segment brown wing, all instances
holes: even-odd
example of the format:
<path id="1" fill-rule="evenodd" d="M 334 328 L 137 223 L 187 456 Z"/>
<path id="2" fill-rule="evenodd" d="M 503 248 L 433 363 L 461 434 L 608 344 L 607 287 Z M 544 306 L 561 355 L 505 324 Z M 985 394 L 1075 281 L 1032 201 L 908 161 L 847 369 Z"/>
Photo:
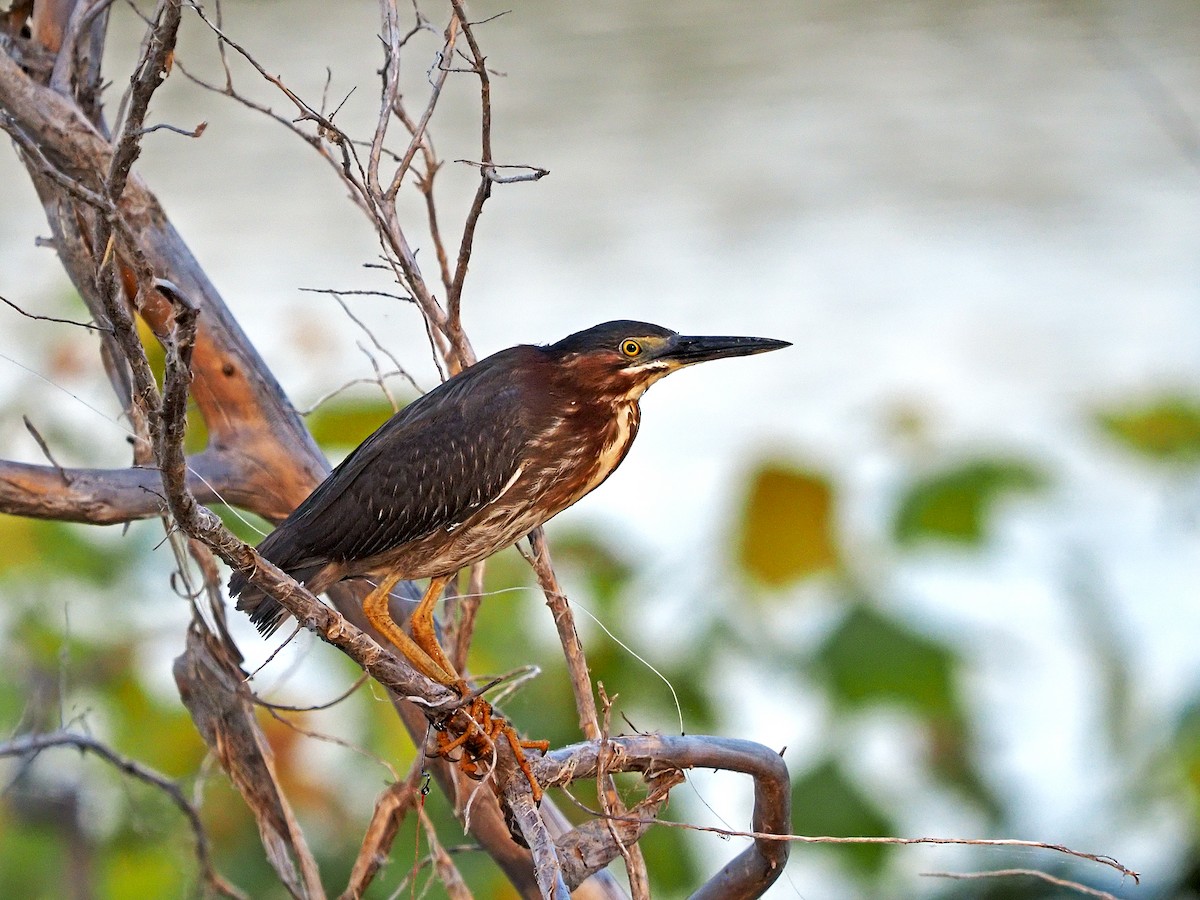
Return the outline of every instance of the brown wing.
<path id="1" fill-rule="evenodd" d="M 301 579 L 329 563 L 362 560 L 463 521 L 499 494 L 513 476 L 525 452 L 530 432 L 530 411 L 510 373 L 514 355 L 542 354 L 537 348 L 521 346 L 491 356 L 408 405 L 357 447 L 257 549 L 268 559 Z M 230 581 L 230 594 L 243 594 L 239 608 L 254 608 L 260 600 L 239 574 Z"/>

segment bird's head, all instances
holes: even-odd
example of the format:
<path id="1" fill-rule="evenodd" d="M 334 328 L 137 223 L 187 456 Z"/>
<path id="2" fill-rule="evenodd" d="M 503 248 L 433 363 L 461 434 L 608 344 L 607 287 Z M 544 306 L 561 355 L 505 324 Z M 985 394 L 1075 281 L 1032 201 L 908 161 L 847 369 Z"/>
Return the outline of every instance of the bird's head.
<path id="1" fill-rule="evenodd" d="M 566 370 L 595 391 L 635 400 L 653 383 L 678 369 L 709 360 L 762 353 L 790 346 L 789 342 L 766 338 L 719 336 L 688 336 L 645 322 L 619 320 L 601 324 L 573 334 L 546 348 Z"/>

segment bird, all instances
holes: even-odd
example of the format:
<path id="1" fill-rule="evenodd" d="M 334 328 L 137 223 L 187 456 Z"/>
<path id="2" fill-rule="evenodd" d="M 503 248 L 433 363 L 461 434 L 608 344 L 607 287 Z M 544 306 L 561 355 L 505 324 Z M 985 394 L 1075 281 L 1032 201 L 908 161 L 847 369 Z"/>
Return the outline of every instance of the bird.
<path id="1" fill-rule="evenodd" d="M 437 640 L 432 611 L 444 588 L 459 570 L 512 545 L 602 484 L 624 460 L 639 430 L 640 398 L 651 385 L 676 370 L 709 360 L 762 353 L 790 346 L 788 341 L 751 337 L 687 336 L 650 323 L 620 320 L 602 323 L 547 345 L 523 344 L 500 351 L 459 372 L 401 409 L 351 452 L 257 548 L 259 554 L 318 594 L 345 579 L 368 578 L 377 585 L 363 602 L 366 618 L 424 675 L 465 695 L 466 687 Z M 264 636 L 269 636 L 289 614 L 239 571 L 230 580 L 229 591 Z M 387 599 L 398 581 L 430 578 L 430 584 L 410 618 L 411 638 L 392 620 Z"/>

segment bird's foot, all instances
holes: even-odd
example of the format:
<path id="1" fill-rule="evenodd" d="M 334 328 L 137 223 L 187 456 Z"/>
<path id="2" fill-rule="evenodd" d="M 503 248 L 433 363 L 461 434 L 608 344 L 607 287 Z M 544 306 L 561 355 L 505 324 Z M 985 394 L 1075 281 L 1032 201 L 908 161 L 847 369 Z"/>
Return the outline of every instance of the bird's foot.
<path id="1" fill-rule="evenodd" d="M 452 737 L 443 729 L 436 731 L 436 749 L 431 755 L 455 762 L 463 773 L 474 780 L 484 779 L 495 767 L 496 745 L 501 739 L 505 739 L 511 749 L 518 767 L 529 783 L 535 803 L 540 802 L 543 792 L 534 775 L 524 750 L 535 749 L 543 753 L 549 750 L 549 741 L 530 741 L 521 739 L 512 724 L 504 717 L 495 712 L 491 704 L 478 695 L 472 696 L 464 682 L 456 686 L 466 699 L 465 710 L 470 720 L 469 726 L 458 736 Z M 451 755 L 461 750 L 461 754 L 455 759 Z"/>

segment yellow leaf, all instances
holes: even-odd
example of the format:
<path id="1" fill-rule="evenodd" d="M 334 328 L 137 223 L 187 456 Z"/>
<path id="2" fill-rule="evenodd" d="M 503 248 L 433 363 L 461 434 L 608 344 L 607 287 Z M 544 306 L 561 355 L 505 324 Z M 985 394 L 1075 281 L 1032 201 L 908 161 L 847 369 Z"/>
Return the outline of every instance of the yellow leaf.
<path id="1" fill-rule="evenodd" d="M 839 565 L 839 557 L 833 523 L 834 490 L 824 475 L 779 463 L 765 463 L 753 476 L 744 510 L 738 550 L 738 561 L 743 570 L 765 584 L 778 586 Z"/>

